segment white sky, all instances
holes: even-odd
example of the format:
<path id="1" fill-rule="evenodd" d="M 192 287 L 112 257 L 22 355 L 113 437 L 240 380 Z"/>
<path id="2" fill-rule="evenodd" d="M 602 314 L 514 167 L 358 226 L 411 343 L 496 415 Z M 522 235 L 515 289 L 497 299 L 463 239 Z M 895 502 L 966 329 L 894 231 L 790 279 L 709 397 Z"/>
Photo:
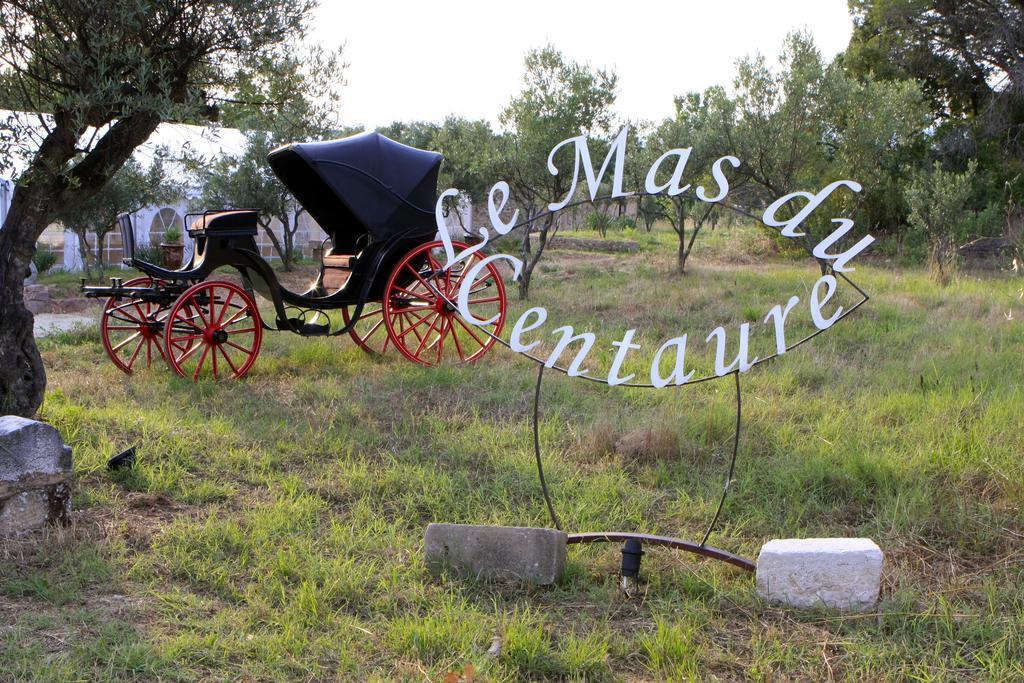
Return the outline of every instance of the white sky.
<path id="1" fill-rule="evenodd" d="M 846 47 L 852 27 L 845 0 L 732 0 L 606 1 L 522 0 L 504 3 L 476 0 L 342 2 L 338 0 L 323 0 L 312 25 L 312 39 L 330 48 L 344 42 L 348 86 L 344 89 L 340 123 L 373 127 L 397 120 L 441 121 L 448 113 L 496 122 L 500 111 L 521 87 L 524 53 L 550 41 L 570 59 L 613 69 L 620 75 L 616 109 L 622 118 L 658 120 L 672 114 L 672 96 L 716 84 L 731 86 L 736 58 L 759 52 L 774 59 L 788 31 L 808 29 L 827 60 Z"/>

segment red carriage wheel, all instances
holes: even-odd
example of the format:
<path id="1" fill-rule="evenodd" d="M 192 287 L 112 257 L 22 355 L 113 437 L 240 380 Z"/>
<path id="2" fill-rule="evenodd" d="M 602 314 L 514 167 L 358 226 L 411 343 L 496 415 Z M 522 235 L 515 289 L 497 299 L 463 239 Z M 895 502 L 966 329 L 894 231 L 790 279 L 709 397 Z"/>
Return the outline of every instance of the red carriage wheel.
<path id="1" fill-rule="evenodd" d="M 129 375 L 137 365 L 144 363 L 146 368 L 151 367 L 154 359 L 165 359 L 162 336 L 163 321 L 168 311 L 157 303 L 144 301 L 136 297 L 127 296 L 119 297 L 111 296 L 105 303 L 100 325 L 102 342 L 108 355 L 116 366 Z M 138 277 L 124 282 L 123 287 L 152 287 L 154 283 L 150 277 Z"/>
<path id="2" fill-rule="evenodd" d="M 383 306 L 376 303 L 367 302 L 357 323 L 348 333 L 355 343 L 366 352 L 372 355 L 380 355 L 392 347 L 383 318 Z M 347 308 L 342 308 L 342 314 L 345 325 L 349 325 L 351 318 Z"/>
<path id="3" fill-rule="evenodd" d="M 504 286 L 500 273 L 494 264 L 490 263 L 476 274 L 469 291 L 469 308 L 475 319 L 494 321 L 479 327 L 464 319 L 454 307 L 465 275 L 485 256 L 476 252 L 446 271 L 442 270 L 445 258 L 442 242 L 436 241 L 419 246 L 401 259 L 389 278 L 384 297 L 384 320 L 390 342 L 407 358 L 421 364 L 433 366 L 449 359 L 459 362 L 471 362 L 483 356 L 493 345 L 504 324 L 507 303 Z M 456 241 L 453 246 L 460 251 L 469 247 Z"/>
<path id="4" fill-rule="evenodd" d="M 222 281 L 206 281 L 193 286 L 178 299 L 167 318 L 165 337 L 165 352 L 169 363 L 179 375 L 196 380 L 206 372 L 210 372 L 215 380 L 224 375 L 240 379 L 250 370 L 258 356 L 262 340 L 262 323 L 256 304 L 244 290 L 233 283 Z"/>

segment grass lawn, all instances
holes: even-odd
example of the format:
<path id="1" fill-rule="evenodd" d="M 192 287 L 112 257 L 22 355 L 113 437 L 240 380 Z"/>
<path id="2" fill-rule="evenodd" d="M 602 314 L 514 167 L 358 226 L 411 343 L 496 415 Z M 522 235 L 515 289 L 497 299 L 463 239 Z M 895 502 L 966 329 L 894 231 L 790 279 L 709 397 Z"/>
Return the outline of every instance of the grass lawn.
<path id="1" fill-rule="evenodd" d="M 873 537 L 886 554 L 882 601 L 864 616 L 786 611 L 759 602 L 751 575 L 728 565 L 649 547 L 639 594 L 627 599 L 617 591 L 618 546 L 571 546 L 565 578 L 550 589 L 495 585 L 432 576 L 423 565 L 422 534 L 430 521 L 548 526 L 534 467 L 530 426 L 535 366 L 499 347 L 475 366 L 422 368 L 392 353 L 374 360 L 347 339 L 307 339 L 270 333 L 254 371 L 242 382 L 192 384 L 159 367 L 127 377 L 107 361 L 95 330 L 41 341 L 50 384 L 42 414 L 75 447 L 74 525 L 0 545 L 0 680 L 413 680 L 493 680 L 559 679 L 574 680 L 1021 680 L 1024 676 L 1024 421 L 1021 416 L 1024 357 L 1024 280 L 972 272 L 941 289 L 923 272 L 856 262 L 855 280 L 873 300 L 811 343 L 743 376 L 744 425 L 734 486 L 711 544 L 751 558 L 770 537 L 855 535 Z M 549 373 L 545 382 L 541 435 L 555 504 L 568 531 L 634 530 L 699 540 L 717 505 L 733 439 L 734 397 L 730 379 L 663 391 L 603 387 Z M 704 339 L 717 324 L 725 325 L 732 359 L 738 324 L 751 323 L 751 355 L 768 355 L 775 344 L 765 313 L 797 294 L 787 335 L 811 329 L 805 301 L 819 273 L 813 263 L 766 259 L 754 229 L 722 228 L 699 241 L 687 277 L 675 276 L 672 232 L 637 233 L 642 252 L 625 256 L 552 250 L 538 268 L 529 304 L 512 301 L 513 318 L 532 304 L 549 308 L 550 320 L 530 337 L 550 344 L 558 324 L 593 330 L 599 339 L 585 366 L 606 374 L 614 342 L 632 327 L 641 346 L 623 368 L 646 382 L 652 353 L 665 338 L 688 332 L 698 375 L 712 366 Z M 137 443 L 139 466 L 118 474 L 105 470 L 106 458 Z M 841 290 L 835 300 L 847 306 L 855 299 Z"/>

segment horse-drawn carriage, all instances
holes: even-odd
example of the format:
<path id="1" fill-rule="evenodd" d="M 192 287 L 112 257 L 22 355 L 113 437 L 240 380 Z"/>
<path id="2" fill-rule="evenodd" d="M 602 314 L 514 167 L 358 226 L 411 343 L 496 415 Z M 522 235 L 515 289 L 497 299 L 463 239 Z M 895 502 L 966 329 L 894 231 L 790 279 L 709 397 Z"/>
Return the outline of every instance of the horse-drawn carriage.
<path id="1" fill-rule="evenodd" d="M 322 248 L 319 274 L 306 291 L 298 293 L 283 287 L 257 247 L 258 211 L 242 209 L 208 211 L 198 215 L 187 232 L 195 240 L 191 259 L 175 271 L 135 258 L 135 236 L 130 216 L 119 217 L 126 263 L 145 274 L 126 281 L 115 277 L 109 286 L 82 286 L 87 297 L 106 298 L 101 324 L 102 341 L 112 361 L 125 372 L 164 360 L 179 374 L 194 380 L 206 375 L 241 378 L 251 369 L 259 354 L 264 330 L 286 330 L 303 336 L 350 336 L 365 352 L 382 353 L 393 347 L 408 359 L 427 365 L 474 361 L 488 351 L 503 327 L 507 300 L 500 272 L 489 263 L 470 286 L 469 308 L 478 320 L 494 320 L 480 330 L 462 318 L 452 304 L 466 274 L 482 255 L 475 254 L 447 269 L 435 221 L 436 182 L 442 155 L 402 145 L 375 132 L 329 142 L 294 144 L 277 149 L 268 158 L 273 171 L 327 235 Z M 220 269 L 235 270 L 238 277 L 210 279 Z M 261 312 L 256 293 L 266 302 Z"/>

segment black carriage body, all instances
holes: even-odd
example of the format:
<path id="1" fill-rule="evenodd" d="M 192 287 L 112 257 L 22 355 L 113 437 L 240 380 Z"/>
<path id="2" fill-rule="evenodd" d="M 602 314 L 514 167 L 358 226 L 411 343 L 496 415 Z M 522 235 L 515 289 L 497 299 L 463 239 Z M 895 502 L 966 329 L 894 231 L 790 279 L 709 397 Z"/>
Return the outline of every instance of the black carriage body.
<path id="1" fill-rule="evenodd" d="M 335 141 L 291 144 L 274 150 L 268 158 L 271 168 L 328 236 L 332 246 L 326 256 L 350 256 L 352 274 L 344 287 L 323 297 L 323 304 L 334 307 L 379 300 L 394 266 L 404 253 L 421 244 L 431 241 L 436 233 L 434 209 L 438 171 L 443 158 L 440 154 L 411 147 L 394 141 L 375 131 Z"/>
<path id="2" fill-rule="evenodd" d="M 319 311 L 354 306 L 358 312 L 365 303 L 380 300 L 395 265 L 409 251 L 432 240 L 436 232 L 434 209 L 437 177 L 442 155 L 400 144 L 374 131 L 336 141 L 290 144 L 272 151 L 268 159 L 274 172 L 327 234 L 332 246 L 323 259 L 343 258 L 350 273 L 344 285 L 331 292 L 324 285 L 324 271 L 309 290 L 299 293 L 281 287 L 271 266 L 262 258 L 255 240 L 258 230 L 258 211 L 243 209 L 201 213 L 188 230 L 196 245 L 190 263 L 174 271 L 134 258 L 134 233 L 129 215 L 120 217 L 127 263 L 161 283 L 151 288 L 127 290 L 116 280 L 111 287 L 82 287 L 88 297 L 129 296 L 170 304 L 187 286 L 206 279 L 216 270 L 227 267 L 238 271 L 249 287 L 274 303 L 278 328 L 300 333 L 323 334 L 324 330 L 304 324 L 304 311 Z M 299 316 L 289 315 L 290 309 L 299 309 Z"/>

